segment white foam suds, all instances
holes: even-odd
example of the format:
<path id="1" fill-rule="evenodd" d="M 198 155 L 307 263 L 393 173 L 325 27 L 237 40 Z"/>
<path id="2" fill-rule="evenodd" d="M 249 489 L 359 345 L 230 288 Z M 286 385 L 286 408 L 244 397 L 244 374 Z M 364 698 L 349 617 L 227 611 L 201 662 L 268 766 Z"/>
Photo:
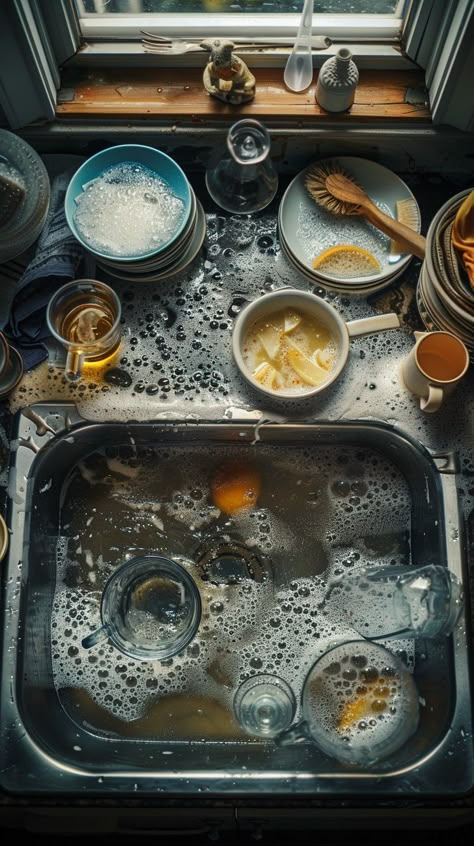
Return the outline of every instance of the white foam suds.
<path id="1" fill-rule="evenodd" d="M 86 551 L 62 535 L 58 547 L 58 575 L 53 611 L 53 632 L 66 632 L 54 645 L 53 670 L 56 688 L 82 687 L 98 705 L 124 721 L 137 720 L 158 696 L 183 693 L 209 696 L 231 708 L 233 694 L 242 681 L 255 672 L 277 673 L 290 682 L 297 695 L 312 664 L 333 641 L 360 637 L 325 601 L 328 579 L 357 568 L 362 559 L 386 564 L 407 562 L 410 544 L 402 542 L 410 522 L 410 500 L 406 484 L 394 466 L 383 457 L 366 450 L 259 446 L 263 453 L 255 466 L 261 477 L 262 493 L 256 509 L 225 516 L 209 502 L 211 478 L 220 461 L 241 455 L 238 447 L 215 448 L 212 457 L 200 446 L 156 448 L 141 459 L 139 449 L 134 451 L 132 466 L 139 471 L 128 483 L 126 498 L 114 497 L 116 511 L 112 516 L 108 488 L 100 483 L 107 479 L 113 456 L 96 453 L 71 478 L 65 502 L 66 513 L 70 499 L 74 532 L 88 522 L 85 503 L 91 508 L 89 479 L 94 478 L 94 513 L 100 532 L 93 532 Z M 198 634 L 185 653 L 167 662 L 141 662 L 125 657 L 107 642 L 87 651 L 81 645 L 82 638 L 100 625 L 100 602 L 103 585 L 116 566 L 139 551 L 156 552 L 180 559 L 196 579 L 202 599 L 202 617 Z M 201 581 L 201 573 L 191 559 L 197 544 L 206 537 L 228 543 L 237 540 L 260 557 L 272 556 L 273 578 L 260 584 L 247 579 L 236 584 L 220 585 Z M 123 538 L 138 535 L 128 553 L 118 547 L 116 522 Z M 405 661 L 412 661 L 412 643 L 396 642 L 395 649 L 403 650 Z M 284 492 L 274 488 L 277 478 L 285 479 Z M 344 540 L 336 528 L 344 522 Z M 70 587 L 71 574 L 75 575 L 76 587 Z M 86 578 L 81 577 L 83 560 Z M 77 508 L 84 496 L 84 508 Z"/>
<path id="2" fill-rule="evenodd" d="M 98 177 L 83 186 L 83 191 L 76 199 L 77 207 L 74 212 L 74 221 L 80 235 L 92 248 L 113 256 L 138 256 L 157 250 L 175 234 L 184 216 L 184 203 L 172 191 L 167 183 L 153 171 L 137 163 L 127 162 L 109 168 Z"/>

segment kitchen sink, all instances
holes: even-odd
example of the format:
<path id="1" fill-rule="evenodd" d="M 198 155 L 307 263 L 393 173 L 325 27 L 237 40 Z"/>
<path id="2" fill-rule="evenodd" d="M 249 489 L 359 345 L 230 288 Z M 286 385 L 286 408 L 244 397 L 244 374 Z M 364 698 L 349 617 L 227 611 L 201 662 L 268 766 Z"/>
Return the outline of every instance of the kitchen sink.
<path id="1" fill-rule="evenodd" d="M 0 785 L 14 793 L 166 794 L 173 797 L 214 796 L 258 798 L 271 795 L 368 798 L 459 797 L 473 787 L 473 750 L 465 612 L 452 637 L 385 642 L 412 669 L 420 700 L 420 726 L 400 750 L 368 768 L 340 763 L 308 741 L 281 745 L 245 734 L 233 715 L 232 702 L 237 687 L 252 674 L 274 673 L 292 685 L 298 703 L 305 678 L 315 660 L 338 641 L 360 638 L 325 603 L 328 577 L 341 578 L 362 564 L 421 566 L 436 562 L 465 579 L 460 517 L 456 488 L 456 456 L 435 455 L 391 425 L 367 421 L 278 423 L 180 421 L 101 423 L 84 421 L 72 404 L 35 405 L 19 413 L 9 484 L 10 552 L 3 568 Z M 86 650 L 81 641 L 100 625 L 100 600 L 106 579 L 127 559 L 144 554 L 161 554 L 182 563 L 194 577 L 201 596 L 202 618 L 196 637 L 181 654 L 162 662 L 140 662 L 121 653 L 107 640 Z M 254 510 L 217 509 L 212 497 L 212 478 L 226 466 L 252 467 L 261 489 Z M 230 490 L 238 505 L 242 491 Z"/>

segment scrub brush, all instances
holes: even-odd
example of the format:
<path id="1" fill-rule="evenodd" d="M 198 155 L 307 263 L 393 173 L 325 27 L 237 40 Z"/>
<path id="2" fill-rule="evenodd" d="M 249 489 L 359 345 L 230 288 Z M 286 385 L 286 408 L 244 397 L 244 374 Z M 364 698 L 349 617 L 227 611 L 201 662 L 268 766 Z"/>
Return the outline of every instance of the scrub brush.
<path id="1" fill-rule="evenodd" d="M 419 224 L 419 211 L 416 201 L 412 198 L 407 198 L 396 202 L 396 219 L 417 232 Z M 403 250 L 400 244 L 393 238 L 390 244 L 390 253 L 389 260 L 392 262 L 399 259 Z"/>
<path id="2" fill-rule="evenodd" d="M 412 253 L 422 259 L 424 258 L 426 243 L 425 238 L 405 225 L 382 212 L 367 195 L 348 172 L 341 167 L 336 161 L 328 165 L 316 165 L 309 169 L 305 178 L 305 185 L 312 198 L 323 208 L 336 215 L 351 215 L 362 216 L 376 227 L 398 243 L 404 252 Z"/>
<path id="3" fill-rule="evenodd" d="M 25 193 L 24 188 L 11 178 L 10 176 L 0 173 L 0 228 L 6 225 L 14 214 L 22 201 Z"/>

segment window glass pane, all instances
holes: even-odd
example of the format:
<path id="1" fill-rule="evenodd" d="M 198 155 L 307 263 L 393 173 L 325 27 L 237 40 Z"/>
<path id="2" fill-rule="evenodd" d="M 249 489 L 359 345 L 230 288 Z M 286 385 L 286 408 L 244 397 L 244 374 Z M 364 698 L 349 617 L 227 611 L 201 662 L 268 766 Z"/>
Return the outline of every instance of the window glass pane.
<path id="1" fill-rule="evenodd" d="M 304 0 L 76 0 L 76 5 L 80 15 L 112 13 L 148 14 L 153 13 L 201 13 L 205 12 L 222 13 L 239 13 L 243 12 L 264 13 L 296 13 L 301 12 Z M 399 0 L 314 0 L 314 14 L 386 14 L 392 16 L 397 15 L 400 5 Z"/>

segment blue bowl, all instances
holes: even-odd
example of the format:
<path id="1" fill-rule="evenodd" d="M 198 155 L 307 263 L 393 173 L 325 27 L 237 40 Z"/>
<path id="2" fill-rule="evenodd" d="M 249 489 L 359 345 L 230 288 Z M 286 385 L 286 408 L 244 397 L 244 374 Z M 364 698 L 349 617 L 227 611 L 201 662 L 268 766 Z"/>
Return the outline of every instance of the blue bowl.
<path id="1" fill-rule="evenodd" d="M 191 190 L 185 174 L 175 161 L 163 152 L 154 148 L 142 145 L 127 144 L 108 148 L 94 155 L 81 165 L 70 181 L 65 198 L 65 211 L 67 223 L 76 239 L 90 252 L 99 257 L 124 262 L 134 262 L 154 256 L 166 250 L 180 235 L 188 221 L 191 210 Z M 165 181 L 176 196 L 184 202 L 185 210 L 182 220 L 170 239 L 156 248 L 138 255 L 120 256 L 100 251 L 92 247 L 79 233 L 74 221 L 74 213 L 77 207 L 75 200 L 83 193 L 83 185 L 98 177 L 108 168 L 126 162 L 136 162 L 152 170 Z"/>

